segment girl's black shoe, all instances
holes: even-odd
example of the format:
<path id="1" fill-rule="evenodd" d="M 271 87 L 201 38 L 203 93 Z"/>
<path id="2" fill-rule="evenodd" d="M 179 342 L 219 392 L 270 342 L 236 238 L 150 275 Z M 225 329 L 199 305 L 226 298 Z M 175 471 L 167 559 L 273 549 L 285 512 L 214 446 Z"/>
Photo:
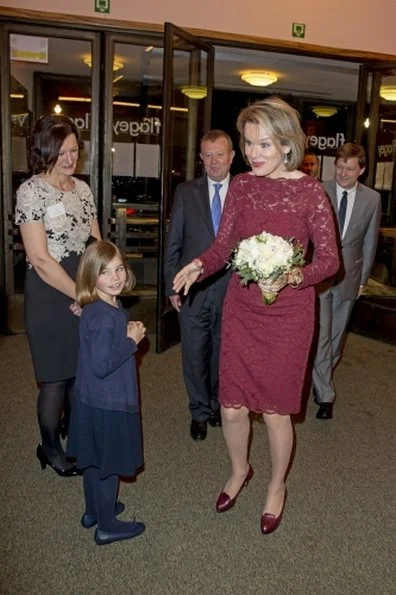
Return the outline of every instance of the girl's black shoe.
<path id="1" fill-rule="evenodd" d="M 130 530 L 122 532 L 106 532 L 99 529 L 98 528 L 95 530 L 94 539 L 97 545 L 104 545 L 112 543 L 118 541 L 131 539 L 137 537 L 145 531 L 145 525 L 140 522 L 134 522 L 131 527 Z"/>
<path id="2" fill-rule="evenodd" d="M 80 520 L 82 526 L 87 529 L 91 528 L 97 524 L 98 520 L 96 515 L 95 515 L 84 513 L 81 518 L 81 522 Z M 117 503 L 116 501 L 115 511 L 115 515 L 117 516 L 123 512 L 125 508 L 125 506 L 122 502 L 118 501 Z"/>

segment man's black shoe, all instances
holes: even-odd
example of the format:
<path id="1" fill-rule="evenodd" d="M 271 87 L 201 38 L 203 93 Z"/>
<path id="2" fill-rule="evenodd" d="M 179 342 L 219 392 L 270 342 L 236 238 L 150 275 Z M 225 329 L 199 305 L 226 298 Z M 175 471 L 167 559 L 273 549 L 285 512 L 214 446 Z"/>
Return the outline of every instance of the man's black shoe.
<path id="1" fill-rule="evenodd" d="M 191 422 L 190 429 L 190 434 L 193 440 L 205 440 L 207 435 L 207 422 L 205 421 L 198 421 L 193 419 Z"/>
<path id="2" fill-rule="evenodd" d="M 219 409 L 218 409 L 211 412 L 209 417 L 207 421 L 211 427 L 221 427 L 222 425 L 221 415 Z"/>
<path id="3" fill-rule="evenodd" d="M 319 404 L 319 408 L 317 413 L 316 416 L 317 419 L 332 419 L 333 415 L 333 403 L 326 402 L 324 403 Z"/>

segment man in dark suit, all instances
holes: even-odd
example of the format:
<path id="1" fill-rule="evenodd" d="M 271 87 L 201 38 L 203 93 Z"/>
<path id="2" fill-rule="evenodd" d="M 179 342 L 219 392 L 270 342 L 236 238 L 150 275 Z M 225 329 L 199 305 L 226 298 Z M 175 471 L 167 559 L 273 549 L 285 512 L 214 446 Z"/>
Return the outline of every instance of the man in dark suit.
<path id="1" fill-rule="evenodd" d="M 207 423 L 214 427 L 222 425 L 218 400 L 218 373 L 221 314 L 223 301 L 231 271 L 224 269 L 201 283 L 195 284 L 193 289 L 185 299 L 173 292 L 172 282 L 177 272 L 186 264 L 199 255 L 211 245 L 217 232 L 230 180 L 229 172 L 234 155 L 232 142 L 229 136 L 221 130 L 214 130 L 205 134 L 201 139 L 200 154 L 205 170 L 205 176 L 181 184 L 176 188 L 169 226 L 164 269 L 166 292 L 173 306 L 179 313 L 184 379 L 189 399 L 189 407 L 192 419 L 190 427 L 191 437 L 195 440 L 205 440 L 207 433 Z"/>
<path id="2" fill-rule="evenodd" d="M 319 288 L 319 341 L 312 376 L 315 399 L 319 407 L 316 418 L 321 419 L 331 419 L 333 414 L 333 405 L 335 397 L 335 390 L 333 380 L 333 371 L 340 358 L 346 334 L 347 325 L 356 300 L 362 293 L 369 276 L 375 257 L 381 214 L 381 202 L 379 193 L 359 183 L 358 178 L 364 173 L 366 161 L 364 149 L 355 143 L 346 143 L 337 150 L 335 161 L 335 180 L 323 183 L 338 219 L 342 259 L 339 273 L 332 284 Z"/>

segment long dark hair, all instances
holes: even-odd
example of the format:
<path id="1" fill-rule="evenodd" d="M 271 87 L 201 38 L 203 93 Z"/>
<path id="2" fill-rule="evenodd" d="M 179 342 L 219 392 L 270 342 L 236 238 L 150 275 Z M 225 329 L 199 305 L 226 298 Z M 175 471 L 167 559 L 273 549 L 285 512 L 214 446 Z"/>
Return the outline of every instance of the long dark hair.
<path id="1" fill-rule="evenodd" d="M 33 131 L 30 152 L 30 163 L 33 173 L 50 172 L 54 166 L 58 158 L 60 150 L 66 138 L 72 134 L 74 134 L 79 145 L 80 139 L 80 134 L 79 130 L 71 118 L 63 115 L 44 115 L 37 120 Z"/>

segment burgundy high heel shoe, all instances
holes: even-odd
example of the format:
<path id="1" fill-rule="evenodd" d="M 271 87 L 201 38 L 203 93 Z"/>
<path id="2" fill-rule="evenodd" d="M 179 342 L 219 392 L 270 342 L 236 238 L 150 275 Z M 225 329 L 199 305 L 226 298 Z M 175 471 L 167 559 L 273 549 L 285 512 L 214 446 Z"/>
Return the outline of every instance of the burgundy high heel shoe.
<path id="1" fill-rule="evenodd" d="M 277 530 L 281 522 L 286 500 L 287 496 L 287 490 L 285 489 L 284 501 L 283 502 L 282 509 L 280 513 L 276 518 L 274 514 L 268 513 L 263 513 L 260 520 L 260 526 L 262 534 L 269 534 Z"/>
<path id="2" fill-rule="evenodd" d="M 254 472 L 252 467 L 249 463 L 249 468 L 246 476 L 242 485 L 237 493 L 232 499 L 226 492 L 222 491 L 219 496 L 216 503 L 216 511 L 219 513 L 224 512 L 231 509 L 234 505 L 242 489 L 248 485 L 253 476 Z"/>

